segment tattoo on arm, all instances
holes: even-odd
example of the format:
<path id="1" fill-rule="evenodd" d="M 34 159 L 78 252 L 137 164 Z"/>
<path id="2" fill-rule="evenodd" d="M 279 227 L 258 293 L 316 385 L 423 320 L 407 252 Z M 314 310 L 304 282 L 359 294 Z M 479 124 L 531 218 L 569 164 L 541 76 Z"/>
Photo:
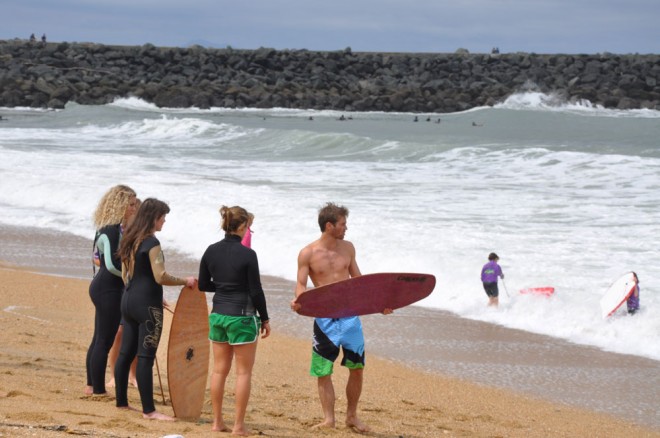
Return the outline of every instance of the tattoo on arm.
<path id="1" fill-rule="evenodd" d="M 158 284 L 171 286 L 178 285 L 185 285 L 186 281 L 177 277 L 168 274 L 165 270 L 164 259 L 164 255 L 159 246 L 152 248 L 149 253 L 154 277 L 155 280 Z"/>

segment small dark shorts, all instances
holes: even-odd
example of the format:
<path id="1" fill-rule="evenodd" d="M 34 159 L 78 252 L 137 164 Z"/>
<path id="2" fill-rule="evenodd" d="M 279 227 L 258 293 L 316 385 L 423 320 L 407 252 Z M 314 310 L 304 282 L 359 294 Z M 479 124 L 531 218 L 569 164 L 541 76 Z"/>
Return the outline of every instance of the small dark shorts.
<path id="1" fill-rule="evenodd" d="M 484 289 L 486 293 L 489 297 L 498 297 L 499 293 L 498 288 L 498 283 L 496 282 L 488 283 L 484 282 L 483 285 Z"/>

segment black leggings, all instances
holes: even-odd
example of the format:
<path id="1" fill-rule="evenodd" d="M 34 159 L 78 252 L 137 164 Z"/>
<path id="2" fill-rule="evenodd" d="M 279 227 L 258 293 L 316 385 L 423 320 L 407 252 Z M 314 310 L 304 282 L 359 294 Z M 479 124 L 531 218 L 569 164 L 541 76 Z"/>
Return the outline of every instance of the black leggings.
<path id="1" fill-rule="evenodd" d="M 114 342 L 115 337 L 121 321 L 120 302 L 121 304 L 121 289 L 118 291 L 91 291 L 90 295 L 95 306 L 95 318 L 94 335 L 88 350 L 86 359 L 87 377 L 87 385 L 92 386 L 94 394 L 102 394 L 106 392 L 105 383 L 105 376 L 109 352 Z"/>
<path id="2" fill-rule="evenodd" d="M 153 365 L 162 330 L 163 312 L 162 301 L 157 304 L 139 304 L 140 299 L 131 299 L 130 293 L 126 292 L 122 302 L 122 313 L 124 318 L 122 343 L 120 353 L 115 366 L 116 396 L 116 407 L 128 407 L 127 391 L 130 366 L 134 358 L 138 356 L 136 376 L 144 415 L 155 411 L 153 395 Z"/>

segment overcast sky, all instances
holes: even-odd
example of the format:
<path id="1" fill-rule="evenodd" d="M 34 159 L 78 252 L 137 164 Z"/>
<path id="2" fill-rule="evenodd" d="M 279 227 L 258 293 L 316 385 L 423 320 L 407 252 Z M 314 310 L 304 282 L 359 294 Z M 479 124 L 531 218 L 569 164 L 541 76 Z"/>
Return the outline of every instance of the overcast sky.
<path id="1" fill-rule="evenodd" d="M 496 46 L 503 52 L 565 53 L 660 53 L 660 0 L 317 0 L 0 0 L 0 39 L 27 38 L 34 32 L 38 38 L 45 33 L 50 41 L 87 42 L 127 45 L 188 46 L 192 44 L 249 49 L 267 47 L 281 49 L 340 50 L 350 47 L 354 51 L 393 52 L 452 52 L 461 47 L 474 53 L 489 52 Z"/>

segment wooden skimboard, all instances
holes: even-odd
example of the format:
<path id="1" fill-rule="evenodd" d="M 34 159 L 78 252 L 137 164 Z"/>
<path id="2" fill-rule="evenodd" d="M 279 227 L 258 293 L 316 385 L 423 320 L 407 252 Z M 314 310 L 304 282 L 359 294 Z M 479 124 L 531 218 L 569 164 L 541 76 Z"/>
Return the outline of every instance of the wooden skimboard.
<path id="1" fill-rule="evenodd" d="M 203 406 L 209 367 L 210 349 L 208 317 L 209 313 L 205 295 L 196 288 L 183 287 L 177 301 L 171 327 L 168 344 L 167 369 L 169 391 L 175 416 L 180 419 L 191 420 L 199 419 Z"/>
<path id="2" fill-rule="evenodd" d="M 555 291 L 555 287 L 530 287 L 532 288 L 527 288 L 520 290 L 520 294 L 524 294 L 541 295 L 549 297 L 553 295 Z"/>
<path id="3" fill-rule="evenodd" d="M 602 317 L 606 318 L 612 315 L 629 297 L 634 292 L 636 284 L 633 272 L 630 272 L 625 274 L 618 279 L 609 287 L 600 301 L 601 313 Z"/>
<path id="4" fill-rule="evenodd" d="M 434 275 L 419 273 L 375 273 L 340 281 L 309 290 L 299 296 L 297 302 L 302 305 L 298 313 L 305 316 L 334 318 L 379 313 L 388 308 L 395 309 L 409 305 L 426 297 L 433 291 L 436 281 Z"/>

